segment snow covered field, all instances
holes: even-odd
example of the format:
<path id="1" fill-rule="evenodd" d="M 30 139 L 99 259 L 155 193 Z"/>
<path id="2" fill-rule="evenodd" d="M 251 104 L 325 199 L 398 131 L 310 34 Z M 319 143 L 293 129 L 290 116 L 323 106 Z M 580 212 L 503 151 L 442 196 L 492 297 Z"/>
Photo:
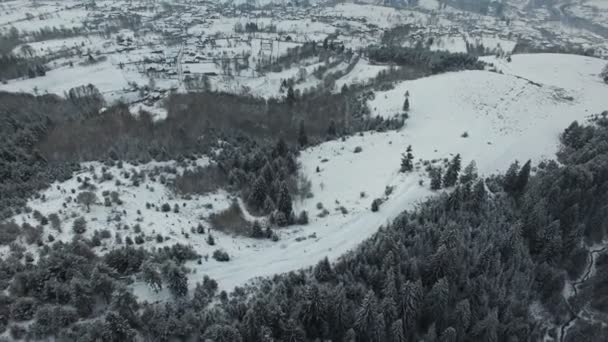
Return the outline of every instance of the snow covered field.
<path id="1" fill-rule="evenodd" d="M 112 181 L 100 183 L 96 191 L 118 191 L 123 206 L 94 205 L 89 213 L 73 202 L 62 209 L 62 204 L 70 190 L 80 185 L 75 179 L 53 186 L 45 192 L 46 202 L 39 199 L 30 201 L 29 206 L 45 215 L 64 210 L 64 234 L 55 234 L 46 227 L 43 237 L 51 233 L 64 240 L 70 239 L 71 223 L 79 215 L 84 215 L 89 225 L 88 235 L 95 229 L 107 228 L 124 236 L 135 235 L 132 228 L 138 223 L 149 238 L 159 233 L 172 238 L 160 245 L 168 245 L 178 242 L 190 244 L 203 256 L 219 248 L 226 250 L 232 259 L 228 262 L 218 262 L 210 258 L 200 264 L 189 262 L 191 287 L 206 274 L 217 280 L 221 288 L 229 290 L 256 277 L 275 274 L 313 265 L 326 256 L 334 260 L 350 250 L 400 213 L 433 194 L 421 161 L 441 160 L 461 153 L 464 166 L 474 160 L 482 176 L 505 170 L 512 161 L 532 159 L 535 165 L 544 158 L 552 158 L 557 150 L 559 133 L 574 120 L 581 121 L 608 108 L 608 85 L 600 82 L 597 75 L 606 62 L 600 59 L 571 55 L 515 55 L 511 63 L 490 56 L 484 60 L 494 63 L 502 73 L 487 71 L 468 71 L 449 73 L 397 84 L 394 89 L 377 93 L 368 104 L 373 114 L 388 117 L 400 113 L 406 90 L 410 93 L 410 117 L 402 130 L 381 133 L 367 132 L 339 141 L 330 141 L 307 149 L 300 155 L 301 173 L 311 181 L 313 197 L 295 203 L 295 211 L 307 210 L 311 219 L 308 225 L 277 229 L 280 240 L 276 242 L 232 236 L 212 231 L 218 245 L 211 247 L 205 243 L 206 235 L 190 232 L 199 222 L 209 229 L 209 214 L 226 209 L 235 198 L 223 191 L 186 200 L 174 194 L 169 187 L 148 178 L 135 188 L 127 179 L 119 187 Z M 399 173 L 400 159 L 408 145 L 412 146 L 416 162 L 415 172 Z M 155 293 L 139 281 L 134 284 L 139 297 L 156 300 L 169 296 L 168 292 Z M 146 202 L 159 206 L 164 203 L 180 206 L 179 213 L 165 213 L 146 208 Z M 370 205 L 374 198 L 386 198 L 378 212 L 371 212 Z M 149 170 L 160 164 L 126 166 L 121 170 Z M 14 218 L 19 224 L 23 221 L 33 222 L 31 215 L 22 215 Z M 110 168 L 116 179 L 124 178 L 116 168 Z M 158 244 L 152 239 L 144 243 L 147 249 Z M 97 176 L 101 171 L 101 166 L 94 163 Z M 205 165 L 208 161 L 202 158 L 197 165 Z M 110 240 L 103 248 L 113 248 Z M 116 228 L 129 225 L 129 230 Z M 86 171 L 81 177 L 93 175 Z M 120 221 L 111 220 L 118 214 Z"/>

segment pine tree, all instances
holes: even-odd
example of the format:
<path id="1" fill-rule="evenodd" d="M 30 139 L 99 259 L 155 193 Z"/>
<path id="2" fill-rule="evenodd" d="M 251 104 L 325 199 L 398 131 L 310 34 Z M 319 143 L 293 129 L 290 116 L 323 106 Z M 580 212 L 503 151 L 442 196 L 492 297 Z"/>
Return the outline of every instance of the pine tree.
<path id="1" fill-rule="evenodd" d="M 250 204 L 254 207 L 259 209 L 263 207 L 265 203 L 267 196 L 267 184 L 264 178 L 262 173 L 255 181 L 252 188 L 248 199 Z"/>
<path id="2" fill-rule="evenodd" d="M 266 198 L 264 201 L 263 208 L 265 213 L 269 213 L 273 212 L 276 208 L 276 206 L 272 199 L 271 200 L 270 196 L 266 196 Z"/>
<path id="3" fill-rule="evenodd" d="M 337 130 L 335 121 L 332 119 L 329 124 L 328 129 L 328 135 L 331 137 L 335 137 L 337 134 Z"/>
<path id="4" fill-rule="evenodd" d="M 343 85 L 341 89 L 341 94 L 346 94 L 348 91 L 349 90 L 347 85 L 346 83 L 344 84 Z"/>
<path id="5" fill-rule="evenodd" d="M 400 171 L 403 172 L 409 172 L 413 170 L 413 160 L 414 158 L 412 152 L 412 148 L 410 144 L 407 149 L 405 154 L 402 154 L 401 166 Z"/>
<path id="6" fill-rule="evenodd" d="M 94 295 L 92 290 L 89 284 L 83 280 L 79 278 L 73 278 L 70 282 L 70 291 L 71 303 L 77 310 L 79 314 L 83 317 L 87 317 L 92 313 L 95 303 Z"/>
<path id="7" fill-rule="evenodd" d="M 398 319 L 392 323 L 390 330 L 391 337 L 391 341 L 394 342 L 405 342 L 406 340 L 405 333 L 403 329 L 403 323 L 401 319 Z"/>
<path id="8" fill-rule="evenodd" d="M 433 167 L 430 171 L 430 180 L 431 178 L 430 185 L 432 190 L 438 190 L 441 188 L 442 182 L 442 173 L 441 168 L 439 168 Z"/>
<path id="9" fill-rule="evenodd" d="M 456 331 L 457 330 L 452 327 L 447 327 L 441 334 L 439 338 L 439 342 L 456 342 L 457 340 L 457 335 Z"/>
<path id="10" fill-rule="evenodd" d="M 419 280 L 415 282 L 407 281 L 403 286 L 401 291 L 402 303 L 401 311 L 403 316 L 404 332 L 409 334 L 415 327 L 421 309 L 423 294 L 423 289 L 421 281 Z"/>
<path id="11" fill-rule="evenodd" d="M 376 320 L 378 316 L 377 307 L 377 301 L 374 292 L 370 289 L 365 296 L 363 300 L 359 309 L 357 310 L 355 320 L 355 326 L 359 332 L 360 336 L 368 336 L 368 340 L 372 339 L 371 337 L 375 334 L 377 327 L 377 322 Z"/>
<path id="12" fill-rule="evenodd" d="M 403 106 L 403 111 L 408 112 L 410 108 L 409 98 L 407 97 L 406 96 Z"/>
<path id="13" fill-rule="evenodd" d="M 267 160 L 263 168 L 262 167 L 261 175 L 263 178 L 266 184 L 270 184 L 275 178 L 274 172 L 272 167 L 269 161 Z"/>
<path id="14" fill-rule="evenodd" d="M 331 280 L 333 277 L 333 273 L 331 265 L 327 257 L 326 257 L 321 260 L 318 263 L 315 267 L 313 271 L 313 273 L 316 279 L 320 282 L 325 282 Z"/>
<path id="15" fill-rule="evenodd" d="M 458 179 L 458 175 L 461 169 L 461 159 L 460 154 L 457 154 L 452 160 L 449 165 L 446 171 L 445 175 L 443 179 L 443 183 L 444 187 L 450 187 L 455 185 Z"/>
<path id="16" fill-rule="evenodd" d="M 462 175 L 461 174 L 460 181 L 463 185 L 464 184 L 474 181 L 478 176 L 477 169 L 475 161 L 471 161 L 465 168 Z"/>
<path id="17" fill-rule="evenodd" d="M 478 336 L 481 340 L 489 342 L 494 342 L 498 341 L 497 331 L 500 323 L 498 319 L 497 308 L 493 308 L 486 317 L 476 323 L 471 332 L 476 336 Z"/>
<path id="18" fill-rule="evenodd" d="M 300 147 L 304 147 L 308 145 L 308 137 L 305 128 L 304 122 L 305 121 L 301 120 L 299 125 L 298 138 L 298 145 L 299 143 Z"/>
<path id="19" fill-rule="evenodd" d="M 434 321 L 439 324 L 443 322 L 445 317 L 448 306 L 449 294 L 449 286 L 448 282 L 445 278 L 441 278 L 436 282 L 428 293 L 425 299 L 428 312 L 433 318 L 434 316 Z"/>
<path id="20" fill-rule="evenodd" d="M 289 318 L 282 328 L 284 335 L 286 341 L 297 342 L 304 342 L 306 339 L 306 334 L 303 330 L 297 323 L 296 320 Z"/>
<path id="21" fill-rule="evenodd" d="M 325 319 L 324 319 L 326 308 L 324 298 L 322 298 L 318 285 L 314 284 L 305 288 L 304 299 L 299 311 L 299 317 L 306 331 L 308 336 L 313 338 L 322 336 L 322 327 L 324 324 Z"/>
<path id="22" fill-rule="evenodd" d="M 111 308 L 120 314 L 120 316 L 124 317 L 130 321 L 134 321 L 136 317 L 137 310 L 139 309 L 139 305 L 135 296 L 128 290 L 124 287 L 120 287 L 114 292 L 111 303 Z"/>
<path id="23" fill-rule="evenodd" d="M 255 220 L 252 226 L 252 231 L 251 236 L 254 238 L 260 238 L 264 237 L 264 232 L 259 222 L 260 221 Z"/>
<path id="24" fill-rule="evenodd" d="M 516 192 L 520 192 L 523 191 L 527 184 L 529 179 L 531 168 L 531 160 L 528 160 L 520 170 L 517 176 L 516 182 L 514 187 Z"/>
<path id="25" fill-rule="evenodd" d="M 176 297 L 182 297 L 187 295 L 188 291 L 188 279 L 185 271 L 182 267 L 177 265 L 170 261 L 163 265 L 163 275 L 168 288 L 172 294 Z"/>
<path id="26" fill-rule="evenodd" d="M 357 340 L 357 335 L 354 329 L 350 328 L 352 329 L 347 330 L 344 336 L 343 341 L 344 342 L 356 342 Z"/>
<path id="27" fill-rule="evenodd" d="M 282 137 L 278 139 L 273 155 L 274 154 L 275 157 L 284 157 L 288 155 L 289 149 L 283 137 Z"/>
<path id="28" fill-rule="evenodd" d="M 468 299 L 464 299 L 456 304 L 454 317 L 456 321 L 456 326 L 458 326 L 460 331 L 466 331 L 469 329 L 471 322 L 471 311 L 470 304 Z"/>
<path id="29" fill-rule="evenodd" d="M 288 218 L 292 215 L 292 199 L 288 189 L 287 184 L 283 181 L 281 184 L 278 197 L 277 209 L 282 213 Z"/>
<path id="30" fill-rule="evenodd" d="M 160 274 L 157 270 L 155 266 L 150 262 L 145 262 L 142 267 L 142 277 L 145 283 L 152 288 L 155 292 L 159 292 L 162 288 L 162 278 Z"/>
<path id="31" fill-rule="evenodd" d="M 114 290 L 114 283 L 112 278 L 107 274 L 111 272 L 102 268 L 99 263 L 93 270 L 91 277 L 91 286 L 94 292 L 100 295 L 104 299 L 106 303 L 109 303 L 112 297 L 112 294 Z"/>
<path id="32" fill-rule="evenodd" d="M 286 97 L 286 101 L 289 106 L 294 106 L 292 105 L 296 102 L 296 98 L 294 90 L 292 86 L 290 85 L 288 88 Z"/>
<path id="33" fill-rule="evenodd" d="M 130 341 L 134 340 L 136 335 L 136 330 L 132 329 L 127 319 L 124 318 L 124 317 L 113 312 L 109 312 L 106 316 L 102 336 L 103 334 L 102 340 L 107 341 Z"/>
<path id="34" fill-rule="evenodd" d="M 515 191 L 516 187 L 517 180 L 519 172 L 519 165 L 518 161 L 514 161 L 510 166 L 504 176 L 503 181 L 503 186 L 504 190 L 508 193 L 512 193 Z"/>

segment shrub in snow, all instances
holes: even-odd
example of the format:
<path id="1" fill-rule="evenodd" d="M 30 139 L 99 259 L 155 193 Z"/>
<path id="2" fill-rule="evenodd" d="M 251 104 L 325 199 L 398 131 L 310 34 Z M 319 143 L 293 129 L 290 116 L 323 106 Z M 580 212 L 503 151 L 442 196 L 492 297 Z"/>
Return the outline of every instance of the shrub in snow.
<path id="1" fill-rule="evenodd" d="M 213 236 L 210 234 L 209 234 L 206 240 L 207 244 L 211 246 L 215 245 L 215 241 Z"/>
<path id="2" fill-rule="evenodd" d="M 114 191 L 113 190 L 110 194 L 110 195 L 112 202 L 116 203 L 117 205 L 121 205 L 123 203 L 119 196 L 118 192 Z"/>
<path id="3" fill-rule="evenodd" d="M 61 232 L 61 222 L 58 215 L 55 213 L 53 213 L 48 216 L 48 217 L 51 224 L 51 227 L 55 230 L 59 232 Z"/>
<path id="4" fill-rule="evenodd" d="M 137 235 L 135 238 L 135 243 L 139 245 L 143 244 L 145 242 L 143 236 L 141 235 Z"/>
<path id="5" fill-rule="evenodd" d="M 86 220 L 83 218 L 85 217 L 80 217 L 74 220 L 72 228 L 74 233 L 79 234 L 83 234 L 86 230 Z"/>
<path id="6" fill-rule="evenodd" d="M 220 262 L 226 262 L 230 260 L 228 253 L 222 250 L 215 250 L 213 253 L 212 257 L 216 260 Z"/>
<path id="7" fill-rule="evenodd" d="M 100 237 L 103 239 L 107 239 L 111 238 L 111 233 L 108 229 L 104 229 L 100 231 Z"/>
<path id="8" fill-rule="evenodd" d="M 171 207 L 168 203 L 164 203 L 161 207 L 161 211 L 164 212 L 169 212 L 171 211 Z"/>
<path id="9" fill-rule="evenodd" d="M 309 220 L 307 211 L 303 210 L 304 211 L 301 211 L 298 217 L 296 222 L 301 225 L 305 225 L 309 223 Z"/>
<path id="10" fill-rule="evenodd" d="M 259 222 L 257 220 L 253 223 L 251 231 L 251 236 L 254 238 L 265 238 L 266 236 Z"/>
<path id="11" fill-rule="evenodd" d="M 321 218 L 325 217 L 329 215 L 329 211 L 327 209 L 323 209 L 317 216 Z"/>
<path id="12" fill-rule="evenodd" d="M 279 211 L 274 215 L 274 219 L 276 223 L 279 227 L 283 227 L 288 225 L 288 220 L 286 216 L 283 212 Z"/>
<path id="13" fill-rule="evenodd" d="M 380 206 L 382 203 L 383 202 L 382 199 L 378 198 L 377 198 L 372 201 L 372 203 L 371 208 L 372 212 L 377 212 L 379 210 Z"/>
<path id="14" fill-rule="evenodd" d="M 362 148 L 361 146 L 357 146 L 356 148 L 355 146 L 354 153 L 358 153 L 362 152 Z"/>
<path id="15" fill-rule="evenodd" d="M 203 234 L 205 233 L 205 229 L 202 224 L 199 223 L 196 229 L 196 232 L 199 234 Z"/>

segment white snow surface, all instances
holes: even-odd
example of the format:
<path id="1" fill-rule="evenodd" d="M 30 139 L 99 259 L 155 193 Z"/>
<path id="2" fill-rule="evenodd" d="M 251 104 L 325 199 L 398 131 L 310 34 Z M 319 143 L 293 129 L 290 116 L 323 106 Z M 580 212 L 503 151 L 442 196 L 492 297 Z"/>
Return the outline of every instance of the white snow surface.
<path id="1" fill-rule="evenodd" d="M 140 217 L 142 230 L 150 237 L 161 231 L 172 238 L 165 245 L 177 242 L 191 244 L 203 256 L 218 248 L 226 250 L 232 259 L 225 264 L 210 259 L 199 265 L 194 262 L 186 263 L 192 270 L 189 283 L 191 288 L 206 275 L 217 280 L 221 289 L 230 290 L 255 278 L 312 266 L 324 257 L 335 260 L 351 250 L 404 210 L 409 209 L 435 192 L 430 191 L 422 160 L 439 160 L 461 154 L 464 166 L 475 160 L 481 175 L 505 170 L 512 161 L 532 159 L 534 163 L 553 157 L 558 149 L 558 136 L 574 119 L 583 122 L 590 116 L 608 109 L 608 86 L 600 81 L 598 75 L 605 64 L 603 60 L 573 55 L 540 54 L 536 55 L 514 55 L 511 63 L 491 57 L 483 58 L 503 72 L 479 71 L 454 72 L 396 84 L 394 89 L 376 93 L 369 105 L 373 115 L 387 116 L 400 115 L 406 90 L 410 93 L 410 117 L 402 130 L 380 133 L 368 132 L 340 140 L 327 142 L 304 150 L 299 159 L 302 174 L 311 181 L 313 197 L 295 202 L 295 211 L 308 210 L 310 224 L 275 230 L 281 238 L 278 242 L 237 237 L 215 232 L 217 246 L 211 247 L 204 242 L 206 235 L 192 234 L 187 239 L 179 230 L 187 232 L 201 222 L 207 227 L 206 219 L 210 213 L 227 208 L 233 197 L 223 191 L 205 196 L 197 196 L 190 200 L 181 199 L 160 183 L 147 181 L 138 187 L 122 186 L 119 190 L 127 212 L 121 223 L 132 226 Z M 105 221 L 115 209 L 97 205 L 88 214 L 71 203 L 65 211 L 64 232 L 55 238 L 70 240 L 71 212 L 86 216 L 90 226 L 89 233 L 96 227 L 115 229 Z M 60 209 L 65 195 L 60 195 L 57 185 L 64 190 L 76 187 L 78 183 L 73 178 L 64 184 L 55 184 L 45 192 L 47 201 L 31 200 L 29 206 L 47 215 Z M 408 145 L 412 145 L 417 170 L 405 174 L 399 172 L 400 158 Z M 145 202 L 179 204 L 188 203 L 177 213 L 161 213 L 145 209 Z M 155 293 L 139 281 L 133 287 L 140 298 L 154 301 L 169 297 L 167 292 Z M 371 200 L 382 197 L 386 200 L 376 213 L 370 211 Z M 317 202 L 330 212 L 326 217 L 318 217 Z M 98 186 L 98 191 L 115 189 L 114 181 Z M 14 219 L 19 223 L 23 221 L 34 222 L 30 216 L 23 214 Z M 126 170 L 148 168 L 152 166 L 125 166 Z M 385 196 L 386 186 L 394 187 L 391 195 Z M 156 241 L 145 242 L 146 247 L 156 246 Z M 205 203 L 213 203 L 213 208 L 204 207 Z M 52 232 L 46 227 L 44 237 Z M 353 152 L 358 145 L 362 152 Z M 134 214 L 138 208 L 143 215 Z M 469 137 L 460 137 L 466 131 Z"/>

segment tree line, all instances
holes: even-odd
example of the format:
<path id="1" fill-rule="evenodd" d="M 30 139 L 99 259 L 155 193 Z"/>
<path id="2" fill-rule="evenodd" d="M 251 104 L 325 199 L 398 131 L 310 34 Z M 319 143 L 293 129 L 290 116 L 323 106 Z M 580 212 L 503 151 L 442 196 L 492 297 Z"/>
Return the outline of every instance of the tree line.
<path id="1" fill-rule="evenodd" d="M 115 250 L 102 257 L 92 253 L 87 239 L 42 246 L 40 259 L 27 261 L 17 249 L 0 263 L 1 282 L 9 295 L 0 295 L 2 312 L 0 326 L 14 336 L 86 341 L 131 341 L 138 337 L 156 341 L 195 339 L 219 341 L 415 341 L 518 341 L 541 340 L 546 334 L 555 335 L 557 327 L 569 320 L 573 308 L 595 303 L 592 307 L 606 315 L 606 307 L 596 304 L 606 299 L 606 282 L 596 281 L 590 296 L 567 301 L 562 292 L 565 282 L 579 277 L 586 265 L 587 246 L 602 242 L 606 235 L 607 212 L 602 208 L 608 200 L 608 146 L 604 142 L 608 136 L 608 119 L 601 117 L 592 125 L 584 126 L 574 123 L 560 136 L 563 146 L 556 161 L 541 162 L 531 173 L 523 172 L 516 162 L 505 174 L 485 178 L 471 177 L 460 181 L 453 191 L 431 199 L 410 211 L 405 211 L 392 223 L 384 227 L 357 248 L 334 263 L 323 258 L 315 267 L 259 280 L 256 286 L 217 293 L 217 283 L 206 277 L 191 291 L 184 262 L 196 258 L 196 253 L 184 245 L 148 252 L 127 246 Z M 124 286 L 125 279 L 142 279 L 153 288 L 168 287 L 175 300 L 162 304 L 140 303 Z M 572 334 L 565 337 L 566 341 L 607 338 L 608 333 L 600 321 L 589 320 L 576 324 Z M 540 318 L 530 314 L 530 305 L 540 305 L 544 316 Z M 25 328 L 14 323 L 33 319 L 33 323 Z"/>

